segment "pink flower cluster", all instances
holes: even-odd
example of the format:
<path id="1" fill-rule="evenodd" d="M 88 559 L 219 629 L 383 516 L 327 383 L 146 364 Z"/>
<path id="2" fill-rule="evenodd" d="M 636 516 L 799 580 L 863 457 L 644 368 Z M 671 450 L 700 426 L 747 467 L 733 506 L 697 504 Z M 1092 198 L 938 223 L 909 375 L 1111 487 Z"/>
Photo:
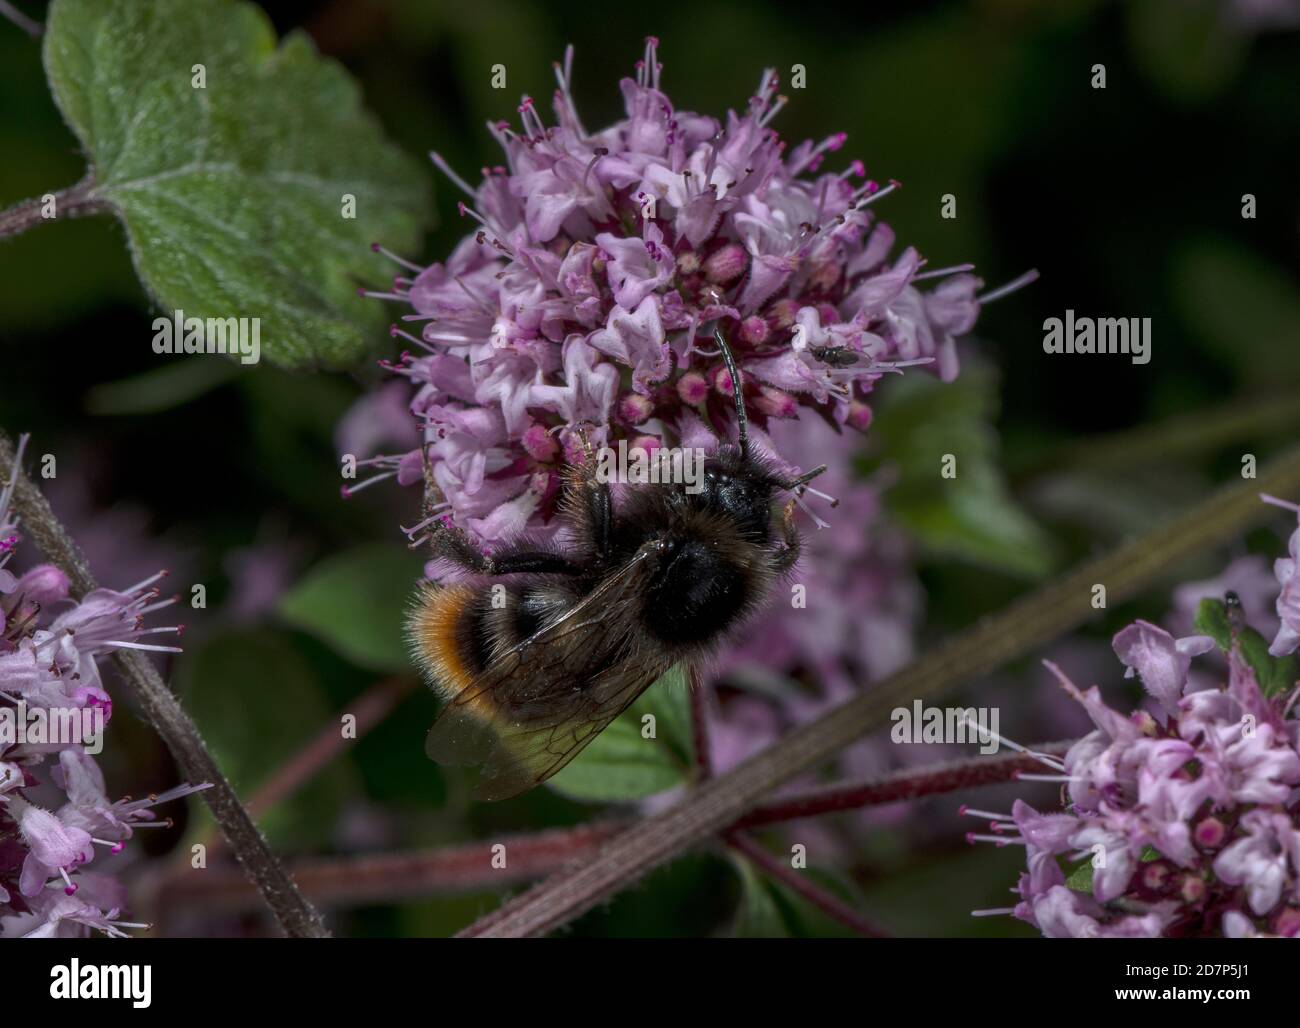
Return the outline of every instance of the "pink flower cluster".
<path id="1" fill-rule="evenodd" d="M 1204 687 L 1205 677 L 1192 672 L 1192 659 L 1216 648 L 1212 637 L 1197 635 L 1180 638 L 1141 620 L 1117 633 L 1112 646 L 1130 675 L 1137 674 L 1154 705 L 1126 716 L 1105 705 L 1096 686 L 1081 693 L 1055 665 L 1048 665 L 1066 691 L 1084 707 L 1096 728 L 1070 748 L 1062 760 L 1041 756 L 1056 774 L 1036 777 L 1062 781 L 1068 800 L 1065 811 L 1042 814 L 1018 799 L 1009 814 L 967 809 L 966 814 L 992 819 L 991 832 L 970 839 L 1026 846 L 1028 869 L 1017 885 L 1020 902 L 1013 908 L 979 913 L 1012 913 L 1052 937 L 1255 935 L 1300 936 L 1300 721 L 1293 710 L 1300 684 L 1266 697 L 1238 642 L 1227 655 L 1227 685 Z M 1299 527 L 1290 539 L 1291 558 L 1276 563 L 1282 590 L 1276 605 L 1281 622 L 1271 653 L 1274 657 L 1294 653 L 1300 643 L 1300 612 L 1295 605 Z M 1089 892 L 1068 886 L 1062 862 L 1092 868 Z"/>
<path id="2" fill-rule="evenodd" d="M 136 829 L 166 824 L 154 818 L 151 807 L 207 787 L 182 786 L 143 800 L 109 800 L 102 772 L 87 750 L 100 740 L 87 739 L 111 718 L 112 702 L 101 680 L 98 662 L 118 648 L 176 651 L 139 641 L 143 636 L 180 631 L 176 628 L 143 628 L 145 616 L 175 601 L 158 599 L 157 576 L 120 592 L 99 588 L 78 602 L 70 599 L 67 576 L 51 565 L 38 565 L 18 576 L 8 569 L 20 539 L 12 510 L 13 481 L 0 490 L 0 937 L 79 936 L 93 929 L 115 937 L 135 925 L 120 919 L 126 889 L 114 876 L 85 871 L 100 847 L 117 853 Z M 16 465 L 21 462 L 25 439 L 20 441 Z"/>
<path id="3" fill-rule="evenodd" d="M 744 114 L 730 112 L 724 120 L 675 109 L 661 88 L 655 40 L 649 39 L 635 78 L 621 82 L 627 117 L 598 133 L 584 129 L 571 96 L 571 49 L 556 71 L 555 124 L 547 127 L 529 97 L 519 107 L 521 127 L 489 126 L 505 153 L 505 165 L 486 169 L 477 187 L 462 180 L 435 154 L 434 161 L 467 196 L 459 210 L 478 224 L 445 261 L 396 279 L 392 291 L 367 294 L 410 305 L 403 321 L 421 325 L 418 335 L 393 326 L 414 347 L 390 367 L 420 386 L 410 407 L 420 425 L 444 514 L 489 545 L 527 531 L 548 535 L 564 463 L 580 459 L 576 430 L 584 427 L 596 447 L 622 439 L 649 450 L 705 435 L 725 439 L 733 429 L 733 385 L 711 333 L 723 331 L 740 364 L 747 409 L 759 429 L 811 410 L 834 426 L 864 430 L 870 422 L 869 393 L 883 374 L 925 364 L 947 380 L 959 370 L 954 339 L 972 329 L 984 298 L 967 265 L 931 271 L 910 246 L 893 258 L 894 234 L 869 207 L 898 186 L 872 181 L 858 160 L 832 171 L 822 166 L 846 141 L 843 133 L 788 149 L 770 124 L 784 104 L 774 71 L 766 71 Z M 403 485 L 422 481 L 422 451 L 365 460 L 377 473 L 349 491 L 394 475 Z M 917 286 L 929 278 L 939 285 L 925 293 Z M 417 540 L 428 522 L 407 531 Z"/>

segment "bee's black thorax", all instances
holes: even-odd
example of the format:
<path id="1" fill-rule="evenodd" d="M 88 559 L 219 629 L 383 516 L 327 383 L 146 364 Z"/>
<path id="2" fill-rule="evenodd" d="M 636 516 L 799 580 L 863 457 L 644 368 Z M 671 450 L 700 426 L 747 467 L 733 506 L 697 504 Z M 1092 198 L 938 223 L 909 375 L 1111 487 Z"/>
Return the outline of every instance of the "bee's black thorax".
<path id="1" fill-rule="evenodd" d="M 630 499 L 616 529 L 612 555 L 615 562 L 628 559 L 646 540 L 659 539 L 664 545 L 644 597 L 643 622 L 648 632 L 666 647 L 699 648 L 716 640 L 758 604 L 773 578 L 768 559 L 772 544 L 772 479 L 759 464 L 726 451 L 707 463 L 700 490 L 691 493 L 685 487 L 640 489 Z"/>

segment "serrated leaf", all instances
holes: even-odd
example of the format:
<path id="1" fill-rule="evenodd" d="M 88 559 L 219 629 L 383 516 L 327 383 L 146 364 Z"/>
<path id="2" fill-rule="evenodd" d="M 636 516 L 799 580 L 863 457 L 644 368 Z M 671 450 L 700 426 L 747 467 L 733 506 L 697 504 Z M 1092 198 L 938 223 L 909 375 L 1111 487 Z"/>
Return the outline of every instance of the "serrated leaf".
<path id="1" fill-rule="evenodd" d="M 969 364 L 955 382 L 943 383 L 922 374 L 908 374 L 879 392 L 872 429 L 881 462 L 897 470 L 897 482 L 884 495 L 891 514 L 932 551 L 1014 574 L 1037 578 L 1049 570 L 1053 556 L 1050 539 L 1011 497 L 997 463 L 998 441 L 992 425 L 996 412 L 996 378 L 988 368 Z M 946 454 L 955 458 L 955 477 L 945 478 L 940 474 Z"/>
<path id="2" fill-rule="evenodd" d="M 404 615 L 422 571 L 422 560 L 398 544 L 372 543 L 329 558 L 314 566 L 280 601 L 279 612 L 288 622 L 313 634 L 359 666 L 381 671 L 398 671 L 410 666 L 403 631 Z"/>
<path id="3" fill-rule="evenodd" d="M 1276 658 L 1269 653 L 1269 643 L 1256 629 L 1243 625 L 1236 630 L 1235 640 L 1242 660 L 1251 668 L 1264 696 L 1273 696 L 1292 688 L 1300 677 L 1300 662 L 1295 655 Z M 1193 628 L 1199 633 L 1211 636 L 1222 651 L 1228 653 L 1232 649 L 1234 636 L 1226 605 L 1223 601 L 1207 597 L 1199 602 Z"/>
<path id="4" fill-rule="evenodd" d="M 307 36 L 294 32 L 278 48 L 271 22 L 257 6 L 232 0 L 57 0 L 50 7 L 44 50 L 46 72 L 58 105 L 91 160 L 95 179 L 92 196 L 107 203 L 125 225 L 137 275 L 165 315 L 179 309 L 196 318 L 259 318 L 262 357 L 283 367 L 344 366 L 362 357 L 385 315 L 378 304 L 356 296 L 357 281 L 385 282 L 393 271 L 368 245 L 378 239 L 397 249 L 414 248 L 427 215 L 425 180 L 416 163 L 387 141 L 377 123 L 362 107 L 358 88 L 341 65 L 318 55 Z M 355 196 L 355 218 L 344 218 L 344 195 Z M 197 65 L 203 65 L 204 88 L 193 86 Z"/>
<path id="5" fill-rule="evenodd" d="M 614 802 L 643 798 L 682 784 L 687 780 L 692 754 L 689 697 L 684 671 L 676 666 L 661 677 L 618 718 L 590 743 L 573 762 L 549 780 L 548 785 L 573 798 L 591 802 Z M 646 715 L 654 716 L 655 737 L 647 738 L 642 734 Z"/>

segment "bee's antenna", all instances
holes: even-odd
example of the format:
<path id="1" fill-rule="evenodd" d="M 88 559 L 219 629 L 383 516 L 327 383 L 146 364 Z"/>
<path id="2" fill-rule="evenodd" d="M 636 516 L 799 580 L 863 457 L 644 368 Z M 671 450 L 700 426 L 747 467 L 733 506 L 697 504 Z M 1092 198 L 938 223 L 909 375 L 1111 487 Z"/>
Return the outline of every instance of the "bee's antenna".
<path id="1" fill-rule="evenodd" d="M 721 352 L 732 382 L 738 427 L 738 440 L 742 458 L 746 458 L 750 455 L 747 430 L 747 418 L 744 405 L 741 376 L 732 353 L 720 329 L 715 326 L 713 334 Z"/>

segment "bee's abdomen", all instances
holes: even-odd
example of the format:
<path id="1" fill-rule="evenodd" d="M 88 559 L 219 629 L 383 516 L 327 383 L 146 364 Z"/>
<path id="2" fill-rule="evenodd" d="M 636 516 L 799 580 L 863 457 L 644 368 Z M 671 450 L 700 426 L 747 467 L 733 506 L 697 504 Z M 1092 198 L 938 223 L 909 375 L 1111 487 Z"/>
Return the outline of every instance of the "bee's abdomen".
<path id="1" fill-rule="evenodd" d="M 414 657 L 446 697 L 450 698 L 462 690 L 490 664 L 493 648 L 483 601 L 487 599 L 490 610 L 490 593 L 465 584 L 442 587 L 427 585 L 420 592 L 407 626 Z"/>
<path id="2" fill-rule="evenodd" d="M 519 584 L 506 585 L 498 583 L 487 585 L 424 586 L 408 621 L 408 632 L 415 658 L 447 698 L 455 696 L 491 665 L 495 657 L 538 632 L 549 616 L 572 600 L 568 595 L 549 588 Z"/>

